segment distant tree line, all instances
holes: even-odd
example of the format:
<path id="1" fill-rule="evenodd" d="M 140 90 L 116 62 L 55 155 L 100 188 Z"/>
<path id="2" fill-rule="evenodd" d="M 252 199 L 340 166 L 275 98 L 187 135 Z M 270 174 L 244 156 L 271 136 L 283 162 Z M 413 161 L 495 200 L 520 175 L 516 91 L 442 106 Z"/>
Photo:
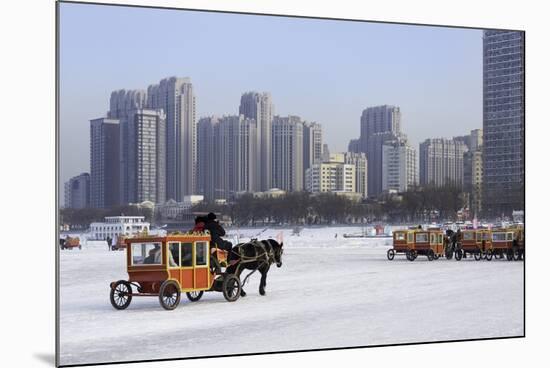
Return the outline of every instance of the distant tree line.
<path id="1" fill-rule="evenodd" d="M 203 212 L 212 211 L 229 217 L 234 224 L 241 226 L 251 225 L 282 224 L 297 225 L 357 223 L 378 222 L 419 222 L 435 220 L 455 220 L 457 211 L 464 207 L 465 198 L 460 188 L 451 184 L 439 187 L 432 185 L 421 187 L 417 186 L 404 193 L 383 195 L 375 200 L 355 201 L 345 196 L 329 193 L 323 193 L 315 195 L 305 192 L 293 192 L 277 197 L 256 197 L 251 194 L 245 194 L 225 205 L 203 202 L 194 207 L 192 211 Z"/>

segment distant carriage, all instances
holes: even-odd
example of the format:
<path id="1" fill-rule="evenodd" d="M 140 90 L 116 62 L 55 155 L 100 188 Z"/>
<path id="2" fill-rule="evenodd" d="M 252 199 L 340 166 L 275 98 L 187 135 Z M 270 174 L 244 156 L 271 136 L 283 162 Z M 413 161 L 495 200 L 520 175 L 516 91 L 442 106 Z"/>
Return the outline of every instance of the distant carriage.
<path id="1" fill-rule="evenodd" d="M 420 255 L 425 255 L 429 261 L 445 256 L 446 242 L 446 238 L 444 232 L 439 229 L 431 229 L 427 230 L 417 229 L 410 229 L 408 230 L 397 230 L 393 232 L 393 247 L 387 251 L 387 257 L 389 260 L 393 260 L 396 254 L 403 253 L 409 261 L 413 261 Z"/>
<path id="2" fill-rule="evenodd" d="M 520 252 L 518 243 L 515 238 L 516 238 L 516 234 L 513 230 L 505 229 L 500 229 L 492 231 L 492 248 L 491 253 L 495 255 L 500 255 L 502 258 L 505 254 L 507 260 L 511 261 L 520 259 Z"/>
<path id="3" fill-rule="evenodd" d="M 67 249 L 71 250 L 74 248 L 82 249 L 82 246 L 80 242 L 80 238 L 78 237 L 73 237 L 67 236 L 66 239 L 60 239 L 60 247 L 62 250 Z"/>
<path id="4" fill-rule="evenodd" d="M 127 250 L 126 259 L 127 264 L 128 280 L 119 280 L 110 284 L 110 298 L 112 306 L 117 309 L 124 309 L 128 307 L 133 297 L 148 296 L 155 296 L 159 298 L 160 305 L 167 310 L 175 309 L 180 301 L 181 292 L 185 292 L 189 300 L 198 301 L 205 291 L 215 291 L 222 292 L 225 299 L 231 302 L 235 301 L 239 298 L 242 288 L 240 280 L 235 274 L 221 273 L 218 266 L 220 262 L 227 262 L 226 254 L 223 250 L 210 246 L 211 240 L 209 233 L 191 233 L 173 234 L 162 237 L 145 236 L 126 239 Z"/>
<path id="5" fill-rule="evenodd" d="M 473 255 L 474 259 L 477 261 L 484 258 L 490 261 L 493 258 L 491 230 L 483 229 L 476 230 L 472 229 L 468 229 L 461 232 L 458 249 L 455 252 L 455 259 L 459 261 L 468 254 Z"/>

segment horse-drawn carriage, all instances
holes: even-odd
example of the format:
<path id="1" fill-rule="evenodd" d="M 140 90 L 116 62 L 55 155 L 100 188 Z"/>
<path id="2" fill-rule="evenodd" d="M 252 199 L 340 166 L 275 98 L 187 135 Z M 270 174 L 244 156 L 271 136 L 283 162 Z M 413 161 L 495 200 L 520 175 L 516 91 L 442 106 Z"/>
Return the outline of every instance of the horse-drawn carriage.
<path id="1" fill-rule="evenodd" d="M 217 291 L 222 292 L 226 300 L 232 302 L 239 298 L 241 291 L 241 283 L 239 278 L 233 274 L 222 273 L 211 264 L 210 235 L 203 233 L 170 234 L 163 237 L 148 236 L 130 238 L 126 239 L 127 251 L 126 256 L 128 280 L 121 280 L 111 283 L 110 301 L 115 309 L 124 309 L 128 307 L 133 297 L 146 296 L 157 296 L 162 307 L 168 310 L 175 309 L 180 301 L 181 292 L 185 292 L 188 299 L 192 301 L 198 301 L 205 291 Z M 213 251 L 217 253 L 225 252 L 213 246 Z"/>
<path id="2" fill-rule="evenodd" d="M 404 253 L 406 257 L 409 261 L 413 261 L 420 255 L 425 255 L 430 262 L 440 257 L 445 256 L 446 242 L 445 234 L 439 229 L 430 229 L 426 230 L 418 229 L 410 229 L 406 230 L 398 230 L 393 232 L 393 247 L 387 251 L 387 258 L 392 261 L 397 253 Z"/>
<path id="3" fill-rule="evenodd" d="M 516 240 L 516 234 L 514 230 L 510 229 L 502 228 L 504 229 L 497 229 L 492 231 L 492 248 L 491 252 L 494 256 L 499 255 L 501 259 L 505 255 L 508 261 L 516 260 L 520 260 L 520 251 L 518 242 Z"/>
<path id="4" fill-rule="evenodd" d="M 78 237 L 73 237 L 67 236 L 65 239 L 61 238 L 60 241 L 60 247 L 62 250 L 67 249 L 71 250 L 74 248 L 82 249 L 82 246 L 80 242 L 80 238 Z"/>
<path id="5" fill-rule="evenodd" d="M 467 229 L 462 231 L 459 238 L 459 244 L 458 248 L 455 252 L 455 259 L 459 261 L 463 258 L 467 258 L 467 254 L 473 255 L 474 259 L 477 261 L 484 258 L 490 261 L 493 257 L 492 248 L 492 241 L 491 232 L 486 229 Z"/>
<path id="6" fill-rule="evenodd" d="M 113 307 L 120 310 L 128 307 L 133 297 L 148 296 L 157 296 L 162 307 L 168 310 L 176 309 L 180 301 L 181 293 L 185 292 L 188 299 L 193 302 L 198 301 L 206 290 L 221 292 L 227 301 L 232 302 L 245 295 L 242 287 L 246 279 L 241 284 L 240 275 L 243 269 L 254 266 L 262 272 L 260 287 L 261 295 L 265 284 L 265 275 L 271 263 L 276 262 L 277 266 L 281 265 L 282 244 L 270 245 L 256 245 L 267 241 L 252 241 L 233 249 L 234 257 L 229 261 L 227 252 L 211 244 L 211 235 L 207 232 L 190 232 L 181 234 L 170 234 L 166 236 L 139 236 L 126 239 L 126 256 L 128 280 L 119 280 L 110 284 L 110 300 Z M 255 248 L 262 248 L 263 252 L 257 252 Z"/>

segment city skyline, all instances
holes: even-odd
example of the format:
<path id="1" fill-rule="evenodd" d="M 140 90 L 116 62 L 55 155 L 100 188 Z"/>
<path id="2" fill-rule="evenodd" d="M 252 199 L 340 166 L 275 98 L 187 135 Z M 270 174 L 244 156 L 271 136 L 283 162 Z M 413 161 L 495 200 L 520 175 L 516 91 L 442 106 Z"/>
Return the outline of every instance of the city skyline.
<path id="1" fill-rule="evenodd" d="M 88 170 L 88 121 L 106 114 L 110 92 L 121 89 L 142 89 L 171 74 L 192 79 L 197 102 L 196 120 L 211 115 L 223 116 L 237 113 L 241 96 L 247 91 L 270 92 L 276 116 L 298 115 L 308 121 L 315 121 L 324 126 L 324 140 L 334 152 L 346 152 L 349 140 L 358 136 L 361 112 L 367 107 L 388 104 L 399 106 L 403 112 L 403 126 L 414 148 L 427 137 L 450 137 L 463 134 L 482 125 L 481 100 L 482 78 L 482 31 L 449 28 L 335 21 L 181 11 L 155 10 L 145 18 L 140 9 L 108 8 L 87 5 L 85 17 L 79 4 L 61 4 L 61 65 L 60 84 L 61 182 Z M 245 57 L 237 59 L 226 56 L 245 54 L 246 49 L 238 45 L 245 31 L 253 26 L 255 34 L 246 39 L 253 43 L 263 36 L 271 51 L 260 63 Z M 191 48 L 194 56 L 178 62 L 176 47 L 168 48 L 169 42 L 174 41 L 173 33 L 183 18 L 189 30 L 185 35 L 178 35 L 182 46 Z M 101 29 L 92 20 L 96 17 L 115 18 L 123 10 L 126 20 L 115 23 L 109 30 Z M 139 45 L 150 51 L 147 55 L 168 51 L 167 57 L 149 59 L 141 54 Z M 148 36 L 139 28 L 140 22 L 159 25 Z M 151 37 L 164 33 L 167 39 L 152 43 Z M 254 44 L 254 50 L 265 51 L 265 44 Z M 164 25 L 155 23 L 161 13 Z M 223 43 L 232 38 L 235 42 L 230 46 Z M 63 13 L 71 15 L 69 21 L 64 21 Z M 213 51 L 212 57 L 198 50 Z M 284 51 L 287 56 L 279 57 L 277 51 Z M 218 34 L 217 29 L 224 29 L 224 35 Z"/>

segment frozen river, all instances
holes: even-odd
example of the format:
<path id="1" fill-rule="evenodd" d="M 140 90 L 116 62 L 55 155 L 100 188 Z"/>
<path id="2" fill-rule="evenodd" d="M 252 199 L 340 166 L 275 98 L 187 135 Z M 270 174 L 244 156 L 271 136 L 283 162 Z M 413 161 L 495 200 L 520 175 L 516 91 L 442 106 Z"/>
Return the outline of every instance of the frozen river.
<path id="1" fill-rule="evenodd" d="M 183 294 L 179 307 L 173 311 L 166 311 L 159 305 L 158 298 L 134 298 L 127 310 L 114 310 L 109 301 L 109 282 L 127 278 L 124 252 L 109 252 L 105 243 L 89 242 L 80 250 L 62 251 L 60 257 L 60 363 L 64 365 L 107 362 L 309 349 L 511 336 L 523 335 L 523 262 L 509 262 L 505 260 L 476 261 L 471 258 L 460 261 L 439 260 L 431 262 L 421 256 L 412 263 L 401 256 L 392 261 L 386 260 L 386 251 L 391 245 L 391 239 L 346 239 L 341 236 L 353 228 L 304 229 L 300 236 L 291 236 L 292 230 L 283 230 L 285 251 L 281 268 L 272 267 L 267 278 L 266 297 L 258 294 L 259 274 L 254 274 L 245 289 L 249 295 L 233 303 L 226 302 L 221 293 L 206 293 L 199 302 L 191 303 Z M 261 237 L 275 236 L 282 230 L 266 231 Z M 255 234 L 257 230 L 241 231 L 241 236 Z"/>

